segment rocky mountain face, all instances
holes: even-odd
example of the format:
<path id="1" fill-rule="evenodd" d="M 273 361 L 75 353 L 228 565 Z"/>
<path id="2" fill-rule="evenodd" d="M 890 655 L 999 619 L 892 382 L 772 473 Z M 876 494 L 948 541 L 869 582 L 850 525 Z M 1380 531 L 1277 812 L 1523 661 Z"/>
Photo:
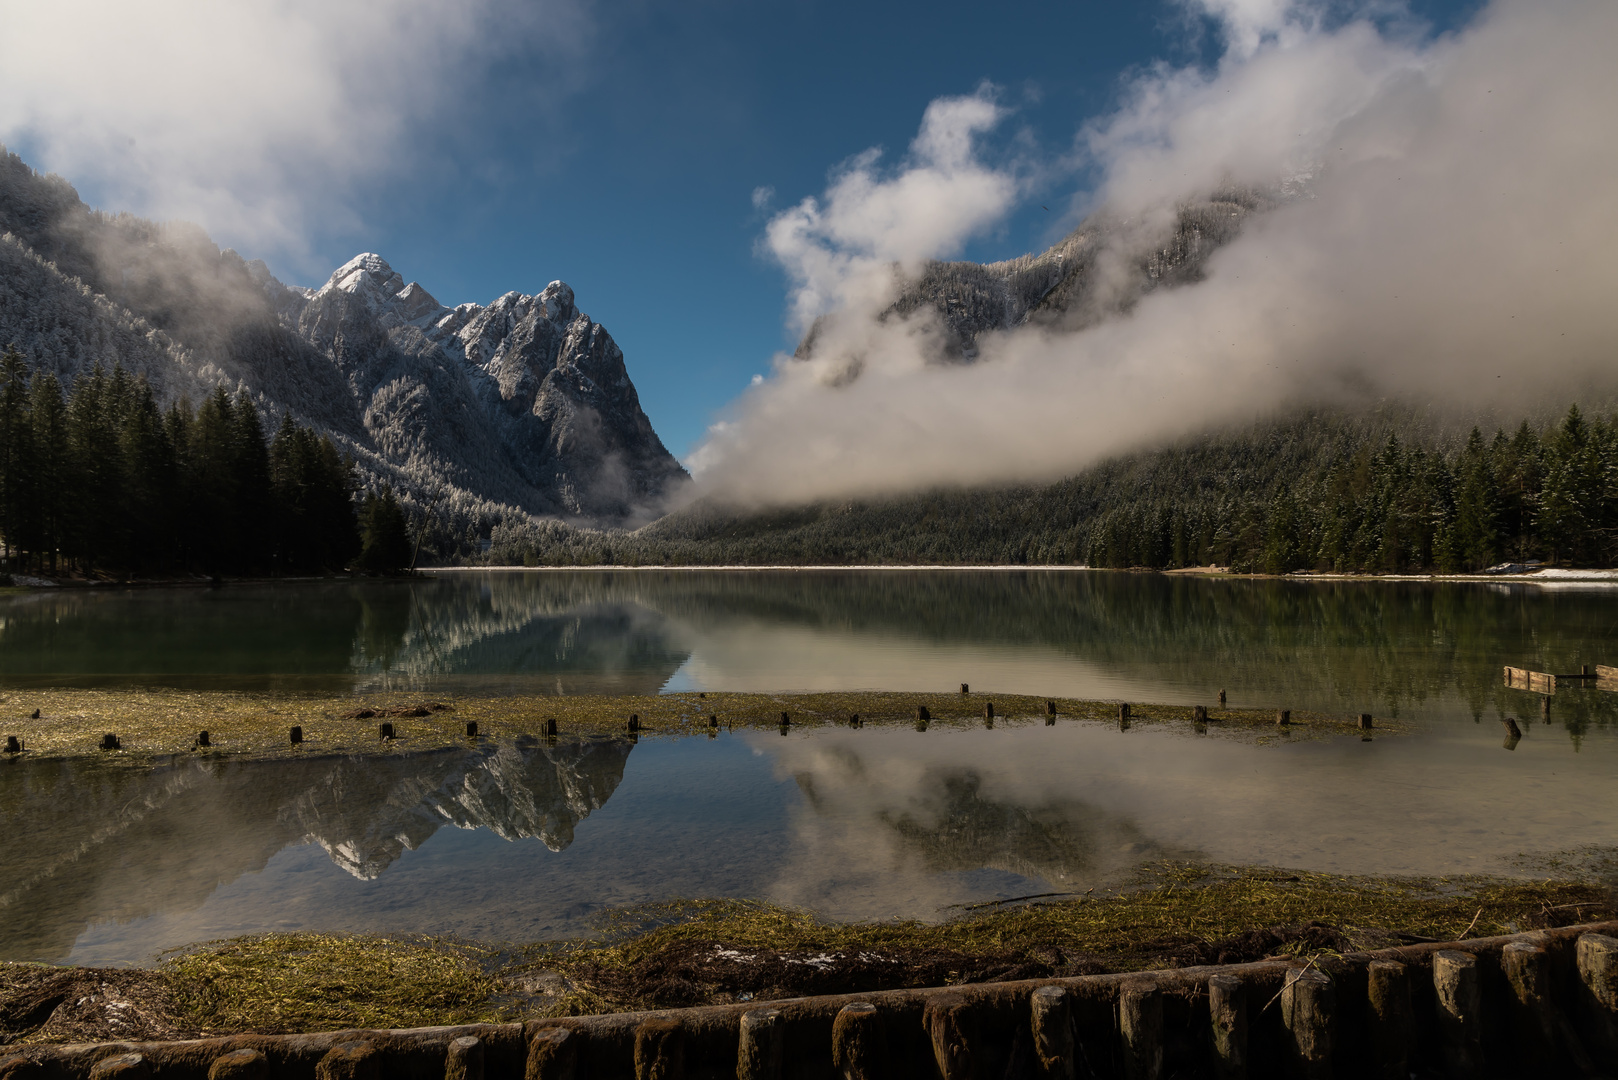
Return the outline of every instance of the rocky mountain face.
<path id="1" fill-rule="evenodd" d="M 198 229 L 92 212 L 61 178 L 41 176 L 0 147 L 0 343 L 16 342 L 32 363 L 53 370 L 66 382 L 98 363 L 144 373 L 162 396 L 199 398 L 220 384 L 253 395 L 274 427 L 283 412 L 330 435 L 356 460 L 369 483 L 390 482 L 418 501 L 434 501 L 457 521 L 453 533 L 487 529 L 513 511 L 598 524 L 634 523 L 650 518 L 689 477 L 653 432 L 612 335 L 577 308 L 571 288 L 557 280 L 533 297 L 512 291 L 489 304 L 447 307 L 374 254 L 357 255 L 316 289 L 286 286 L 261 263 L 218 248 Z"/>
<path id="2" fill-rule="evenodd" d="M 898 297 L 880 318 L 916 317 L 917 313 L 936 313 L 939 331 L 935 359 L 941 362 L 969 362 L 977 358 L 980 336 L 1029 324 L 1074 331 L 1127 311 L 1151 290 L 1199 281 L 1208 256 L 1236 235 L 1247 218 L 1299 193 L 1293 183 L 1268 191 L 1238 187 L 1217 192 L 1207 198 L 1180 204 L 1168 220 L 1134 221 L 1103 213 L 1093 216 L 1045 252 L 989 264 L 931 261 L 917 277 L 902 284 Z M 814 356 L 826 323 L 814 324 L 795 353 L 800 359 Z"/>

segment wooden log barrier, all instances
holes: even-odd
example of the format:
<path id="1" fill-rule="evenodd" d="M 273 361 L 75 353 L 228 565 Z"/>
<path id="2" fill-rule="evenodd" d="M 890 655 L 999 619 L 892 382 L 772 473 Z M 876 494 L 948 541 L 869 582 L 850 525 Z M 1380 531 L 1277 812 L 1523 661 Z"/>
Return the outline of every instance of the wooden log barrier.
<path id="1" fill-rule="evenodd" d="M 1157 986 L 1147 980 L 1134 980 L 1120 988 L 1118 1003 L 1118 1029 L 1125 1077 L 1129 1080 L 1158 1080 L 1162 1073 L 1164 1055 L 1162 994 Z"/>
<path id="2" fill-rule="evenodd" d="M 1030 997 L 1031 1027 L 1035 1059 L 1043 1080 L 1076 1080 L 1078 1070 L 1074 1044 L 1071 999 L 1067 990 L 1059 986 L 1043 986 L 1033 991 Z"/>
<path id="3" fill-rule="evenodd" d="M 1394 960 L 1374 960 L 1367 967 L 1366 1024 L 1369 1056 L 1375 1076 L 1383 1080 L 1407 1080 L 1410 1075 L 1409 1062 L 1415 1035 L 1415 1026 L 1409 973 L 1405 964 Z"/>
<path id="4" fill-rule="evenodd" d="M 450 1075 L 457 1039 L 476 1038 L 484 1046 L 485 1076 L 537 1080 L 597 1080 L 683 1073 L 693 1078 L 862 1077 L 1036 1076 L 1043 1080 L 1133 1076 L 1303 1075 L 1400 1076 L 1422 1069 L 1457 1076 L 1443 1054 L 1453 1041 L 1453 1017 L 1467 1015 L 1468 975 L 1478 997 L 1471 1015 L 1488 1020 L 1481 1042 L 1491 1076 L 1561 1076 L 1610 1074 L 1614 1058 L 1599 1040 L 1595 1021 L 1614 1019 L 1618 921 L 1321 958 L 1331 977 L 1291 959 L 1137 974 L 1078 976 L 972 986 L 900 990 L 626 1014 L 396 1031 L 358 1031 L 279 1035 L 244 1034 L 169 1042 L 7 1046 L 0 1054 L 0 1078 L 19 1080 L 28 1075 L 83 1080 L 105 1060 L 138 1055 L 156 1079 L 202 1080 L 222 1058 L 245 1049 L 265 1055 L 274 1080 L 301 1080 L 363 1073 L 420 1080 Z M 1245 1011 L 1244 1060 L 1236 1055 Z M 682 1042 L 677 1070 L 670 1039 Z M 1548 1030 L 1556 1047 L 1544 1051 Z"/>
<path id="5" fill-rule="evenodd" d="M 853 1002 L 839 1010 L 834 1020 L 832 1030 L 832 1057 L 835 1074 L 845 1080 L 886 1080 L 890 1076 L 887 1034 L 881 1013 L 877 1006 L 868 1002 Z"/>
<path id="6" fill-rule="evenodd" d="M 740 1020 L 736 1080 L 780 1080 L 784 1062 L 785 1024 L 779 1009 L 756 1009 L 743 1015 Z"/>
<path id="7" fill-rule="evenodd" d="M 668 1018 L 647 1019 L 636 1028 L 634 1040 L 634 1080 L 683 1080 L 685 1073 L 684 1053 L 685 1049 L 685 1030 L 679 1020 Z"/>
<path id="8" fill-rule="evenodd" d="M 544 1028 L 537 1032 L 529 1042 L 524 1075 L 526 1080 L 576 1080 L 578 1052 L 580 1040 L 569 1028 L 557 1026 Z"/>
<path id="9" fill-rule="evenodd" d="M 152 1069 L 142 1053 L 127 1053 L 106 1058 L 95 1065 L 89 1072 L 90 1080 L 135 1080 L 152 1076 Z"/>
<path id="10" fill-rule="evenodd" d="M 207 1072 L 207 1080 L 268 1080 L 271 1074 L 269 1058 L 258 1049 L 242 1048 L 225 1053 L 214 1059 Z"/>
<path id="11" fill-rule="evenodd" d="M 446 1054 L 445 1073 L 445 1080 L 484 1080 L 485 1066 L 483 1041 L 475 1036 L 462 1036 L 450 1041 Z"/>
<path id="12" fill-rule="evenodd" d="M 978 1080 L 981 1070 L 973 1047 L 979 1042 L 972 1021 L 967 1000 L 961 994 L 938 994 L 929 999 L 923 1011 L 923 1025 L 931 1044 L 934 1059 L 942 1080 Z"/>
<path id="13" fill-rule="evenodd" d="M 1448 1075 L 1456 1079 L 1480 1076 L 1483 1062 L 1482 1046 L 1481 979 L 1477 959 L 1472 953 L 1459 950 L 1441 950 L 1433 955 L 1433 983 L 1437 1001 L 1437 1016 Z"/>
<path id="14" fill-rule="evenodd" d="M 1291 1074 L 1309 1080 L 1329 1080 L 1332 1074 L 1332 1034 L 1335 1018 L 1334 982 L 1325 972 L 1305 969 L 1287 977 L 1281 993 L 1282 1020 L 1287 1033 L 1285 1049 Z"/>

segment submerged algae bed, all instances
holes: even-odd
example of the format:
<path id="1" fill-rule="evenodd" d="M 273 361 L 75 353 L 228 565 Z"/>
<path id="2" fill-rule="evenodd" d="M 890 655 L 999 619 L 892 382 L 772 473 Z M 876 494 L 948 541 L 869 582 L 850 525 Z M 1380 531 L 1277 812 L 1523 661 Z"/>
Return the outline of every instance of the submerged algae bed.
<path id="1" fill-rule="evenodd" d="M 401 693 L 335 696 L 166 690 L 46 690 L 0 692 L 0 736 L 17 735 L 32 758 L 102 755 L 110 762 L 148 763 L 152 756 L 194 752 L 198 732 L 209 731 L 210 752 L 266 757 L 305 753 L 345 754 L 418 752 L 465 744 L 467 722 L 476 722 L 480 739 L 544 735 L 552 718 L 560 736 L 622 734 L 634 715 L 641 735 L 703 734 L 716 720 L 718 728 L 778 729 L 785 713 L 793 729 L 848 725 L 856 715 L 863 725 L 916 724 L 919 707 L 926 709 L 934 726 L 986 724 L 985 707 L 993 705 L 993 724 L 1040 724 L 1054 700 L 1057 720 L 1118 721 L 1116 703 L 1019 695 L 858 692 L 783 694 L 697 692 L 638 696 L 429 696 Z M 1293 738 L 1356 734 L 1358 718 L 1294 710 L 1289 727 L 1278 727 L 1275 710 L 1210 708 L 1208 729 Z M 1131 705 L 1130 724 L 1192 723 L 1193 710 L 1185 706 Z M 99 748 L 104 734 L 117 734 L 122 751 L 107 754 Z M 1378 718 L 1377 730 L 1398 733 L 1406 728 L 1400 722 Z M 385 742 L 378 738 L 378 724 L 391 722 L 396 737 Z M 292 747 L 287 733 L 295 725 L 303 730 L 301 750 Z"/>
<path id="2" fill-rule="evenodd" d="M 166 958 L 151 970 L 70 968 L 0 963 L 0 1043 L 159 1038 L 206 1034 L 404 1027 L 782 998 L 795 996 L 1244 961 L 1279 955 L 1310 956 L 1429 940 L 1450 940 L 1611 918 L 1618 914 L 1611 887 L 1588 881 L 1356 878 L 1268 869 L 1163 863 L 1120 890 L 980 906 L 940 925 L 914 922 L 831 924 L 802 911 L 743 901 L 687 901 L 613 913 L 595 941 L 499 947 L 427 938 L 271 934 L 203 945 Z"/>

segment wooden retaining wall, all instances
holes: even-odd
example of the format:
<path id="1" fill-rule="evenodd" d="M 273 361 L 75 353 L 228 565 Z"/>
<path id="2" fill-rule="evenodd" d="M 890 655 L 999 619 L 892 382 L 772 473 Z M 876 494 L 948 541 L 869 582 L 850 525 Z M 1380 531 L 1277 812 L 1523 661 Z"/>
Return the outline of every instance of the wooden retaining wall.
<path id="1" fill-rule="evenodd" d="M 0 1078 L 175 1078 L 179 1080 L 250 1078 L 510 1080 L 962 1080 L 1209 1077 L 1359 1077 L 1618 1076 L 1618 921 L 1516 935 L 1302 960 L 851 995 L 493 1025 L 281 1036 L 246 1035 L 167 1043 L 115 1043 L 0 1049 Z"/>

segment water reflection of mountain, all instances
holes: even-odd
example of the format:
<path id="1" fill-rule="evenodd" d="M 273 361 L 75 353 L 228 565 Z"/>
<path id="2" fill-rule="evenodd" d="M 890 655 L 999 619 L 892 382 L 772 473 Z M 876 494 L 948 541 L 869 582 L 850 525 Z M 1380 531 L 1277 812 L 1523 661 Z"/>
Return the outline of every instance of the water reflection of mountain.
<path id="1" fill-rule="evenodd" d="M 290 845 L 317 841 L 349 874 L 371 879 L 445 825 L 488 829 L 507 839 L 537 838 L 556 851 L 570 845 L 576 824 L 605 803 L 621 781 L 631 743 L 601 739 L 550 744 L 532 740 L 469 749 L 384 758 L 336 758 L 262 762 L 190 760 L 144 772 L 71 762 L 19 763 L 0 768 L 0 816 L 7 841 L 6 880 L 0 887 L 0 923 L 7 928 L 0 951 L 8 958 L 55 958 L 66 954 L 87 924 L 192 909 L 204 902 L 218 885 L 264 867 L 273 854 Z"/>

